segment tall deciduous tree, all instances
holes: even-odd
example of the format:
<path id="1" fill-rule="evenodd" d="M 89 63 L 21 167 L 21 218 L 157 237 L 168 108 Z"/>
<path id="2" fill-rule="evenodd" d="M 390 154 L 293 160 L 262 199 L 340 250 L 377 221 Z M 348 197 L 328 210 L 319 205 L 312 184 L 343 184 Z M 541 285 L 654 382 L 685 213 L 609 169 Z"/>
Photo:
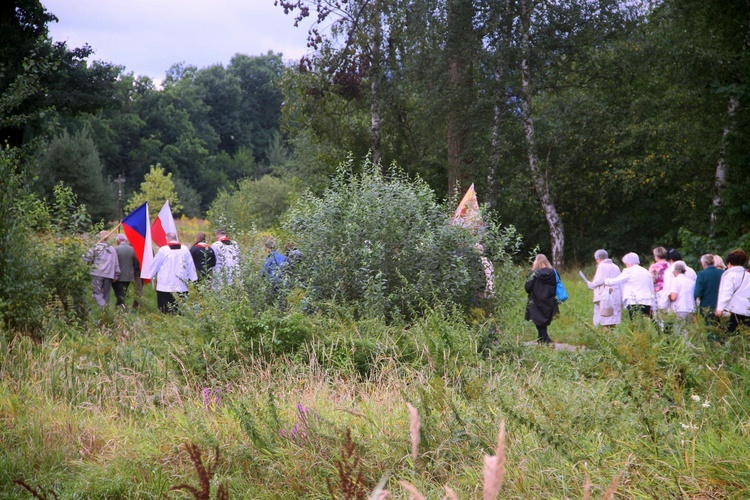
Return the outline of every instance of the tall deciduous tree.
<path id="1" fill-rule="evenodd" d="M 37 154 L 37 187 L 49 200 L 53 199 L 53 189 L 58 183 L 62 182 L 71 189 L 81 203 L 85 204 L 86 208 L 93 220 L 110 220 L 116 217 L 117 206 L 114 194 L 114 185 L 105 182 L 102 172 L 102 164 L 96 147 L 86 128 L 70 135 L 66 129 L 58 136 L 41 146 Z"/>
<path id="2" fill-rule="evenodd" d="M 308 69 L 317 69 L 329 73 L 328 85 L 349 99 L 358 98 L 365 82 L 369 82 L 369 122 L 370 150 L 374 164 L 381 164 L 382 154 L 381 143 L 382 135 L 381 128 L 382 124 L 383 88 L 385 71 L 384 64 L 384 42 L 388 36 L 388 16 L 391 0 L 352 0 L 348 1 L 332 0 L 276 0 L 275 4 L 283 7 L 286 13 L 297 11 L 295 25 L 310 16 L 311 7 L 318 16 L 309 32 L 308 45 L 319 50 L 312 61 L 308 61 Z M 325 21 L 331 25 L 327 33 L 321 31 Z"/>
<path id="3" fill-rule="evenodd" d="M 148 202 L 151 209 L 150 217 L 155 218 L 161 208 L 167 200 L 169 201 L 170 207 L 174 214 L 180 214 L 182 209 L 172 178 L 172 174 L 165 172 L 161 166 L 158 164 L 151 167 L 150 172 L 146 175 L 144 180 L 141 184 L 141 189 L 131 197 L 125 210 L 130 211 L 136 208 L 145 202 Z"/>
<path id="4" fill-rule="evenodd" d="M 0 5 L 0 142 L 16 146 L 38 133 L 44 124 L 43 113 L 52 109 L 70 115 L 85 111 L 93 111 L 114 103 L 113 83 L 120 69 L 105 63 L 87 64 L 86 59 L 94 52 L 88 47 L 69 49 L 64 42 L 52 43 L 48 36 L 47 24 L 58 20 L 44 8 L 39 0 L 9 0 Z"/>
<path id="5" fill-rule="evenodd" d="M 475 6 L 472 0 L 446 0 L 447 20 L 446 47 L 448 82 L 448 93 L 446 101 L 448 106 L 447 129 L 447 164 L 448 192 L 452 193 L 458 185 L 465 189 L 470 183 L 471 156 L 467 154 L 467 144 L 470 139 L 470 124 L 474 117 L 474 63 L 475 55 L 478 50 L 474 26 Z"/>

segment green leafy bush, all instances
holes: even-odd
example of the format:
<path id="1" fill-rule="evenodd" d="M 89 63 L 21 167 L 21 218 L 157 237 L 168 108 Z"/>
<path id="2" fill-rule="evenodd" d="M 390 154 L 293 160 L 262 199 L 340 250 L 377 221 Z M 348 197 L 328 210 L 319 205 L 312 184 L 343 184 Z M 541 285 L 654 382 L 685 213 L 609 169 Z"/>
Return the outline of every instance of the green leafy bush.
<path id="1" fill-rule="evenodd" d="M 85 299 L 89 277 L 87 267 L 80 258 L 87 248 L 80 231 L 91 228 L 91 221 L 83 206 L 79 205 L 71 188 L 60 184 L 53 188 L 54 201 L 51 208 L 26 188 L 20 157 L 8 151 L 0 153 L 0 189 L 8 195 L 0 198 L 0 319 L 2 323 L 33 333 L 39 333 L 46 318 L 52 316 L 71 321 L 81 321 L 86 313 Z"/>
<path id="2" fill-rule="evenodd" d="M 363 316 L 409 317 L 434 304 L 453 303 L 468 306 L 474 302 L 486 283 L 475 236 L 465 229 L 450 225 L 447 211 L 438 204 L 433 191 L 421 179 L 411 180 L 395 166 L 386 174 L 367 162 L 361 174 L 352 174 L 350 161 L 341 167 L 330 188 L 319 198 L 307 192 L 285 217 L 284 229 L 294 237 L 303 257 L 293 269 L 292 285 L 306 287 L 315 299 L 355 305 Z M 493 261 L 506 251 L 504 244 L 493 244 Z M 503 231 L 495 230 L 492 234 L 500 236 Z"/>
<path id="3" fill-rule="evenodd" d="M 293 354 L 312 338 L 311 331 L 311 325 L 304 315 L 297 313 L 280 317 L 272 310 L 268 310 L 258 317 L 241 317 L 237 319 L 237 329 L 245 343 L 255 342 L 263 346 L 266 351 L 276 354 Z"/>
<path id="4" fill-rule="evenodd" d="M 208 218 L 223 227 L 230 226 L 239 231 L 250 231 L 255 228 L 262 229 L 268 229 L 275 225 L 279 218 L 288 208 L 295 195 L 297 187 L 295 182 L 266 175 L 257 180 L 248 178 L 238 181 L 237 188 L 229 191 L 221 190 L 208 211 Z"/>

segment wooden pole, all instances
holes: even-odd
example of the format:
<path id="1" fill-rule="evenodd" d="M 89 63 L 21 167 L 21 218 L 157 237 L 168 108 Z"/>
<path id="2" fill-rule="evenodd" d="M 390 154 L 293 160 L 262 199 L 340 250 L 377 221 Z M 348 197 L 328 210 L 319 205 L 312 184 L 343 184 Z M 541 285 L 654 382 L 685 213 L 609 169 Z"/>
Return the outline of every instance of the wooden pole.
<path id="1" fill-rule="evenodd" d="M 117 230 L 122 226 L 122 222 L 121 222 L 114 228 L 97 242 L 97 244 L 102 242 L 106 240 Z"/>

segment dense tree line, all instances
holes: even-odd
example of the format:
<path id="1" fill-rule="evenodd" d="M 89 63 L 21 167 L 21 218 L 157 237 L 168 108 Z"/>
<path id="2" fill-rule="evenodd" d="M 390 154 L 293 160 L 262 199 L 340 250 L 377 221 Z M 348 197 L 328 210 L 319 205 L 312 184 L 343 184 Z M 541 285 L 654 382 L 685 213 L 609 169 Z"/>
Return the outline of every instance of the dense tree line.
<path id="1" fill-rule="evenodd" d="M 93 206 L 115 207 L 113 178 L 123 175 L 127 195 L 137 190 L 152 165 L 160 164 L 174 180 L 185 214 L 204 214 L 221 192 L 225 203 L 239 180 L 272 174 L 320 191 L 342 161 L 367 157 L 384 168 L 396 161 L 409 175 L 419 175 L 444 198 L 474 182 L 480 197 L 503 221 L 518 227 L 529 247 L 538 245 L 558 262 L 587 260 L 594 249 L 604 247 L 617 254 L 632 250 L 646 252 L 655 245 L 693 245 L 697 251 L 721 251 L 741 240 L 750 225 L 748 140 L 747 86 L 750 9 L 745 1 L 725 0 L 709 5 L 701 1 L 549 0 L 307 0 L 279 1 L 279 6 L 299 20 L 316 15 L 310 34 L 310 55 L 285 66 L 281 54 L 237 55 L 227 64 L 201 68 L 179 63 L 168 70 L 162 86 L 109 63 L 85 64 L 91 49 L 69 49 L 48 39 L 45 26 L 55 18 L 35 0 L 18 0 L 3 10 L 2 88 L 3 138 L 16 145 L 36 137 L 34 163 L 41 180 L 36 189 L 48 193 L 56 180 L 70 180 L 87 171 L 87 186 L 72 186 L 96 219 L 114 215 Z"/>
<path id="2" fill-rule="evenodd" d="M 310 40 L 322 48 L 285 81 L 285 122 L 290 129 L 305 130 L 304 141 L 312 137 L 323 153 L 352 151 L 363 156 L 376 146 L 383 165 L 395 160 L 411 172 L 424 176 L 438 192 L 447 193 L 458 180 L 463 187 L 475 181 L 479 195 L 506 221 L 518 225 L 530 245 L 538 244 L 558 261 L 588 259 L 592 251 L 601 246 L 616 252 L 647 251 L 654 245 L 680 245 L 680 234 L 710 235 L 717 250 L 735 243 L 748 230 L 748 204 L 740 200 L 748 185 L 745 94 L 750 10 L 746 2 L 727 1 L 711 6 L 692 0 L 671 0 L 660 2 L 511 0 L 487 2 L 483 0 L 390 0 L 341 2 L 298 0 L 281 4 L 301 18 L 318 13 Z M 323 21 L 338 13 L 338 28 L 321 33 Z M 370 139 L 376 122 L 379 141 Z"/>

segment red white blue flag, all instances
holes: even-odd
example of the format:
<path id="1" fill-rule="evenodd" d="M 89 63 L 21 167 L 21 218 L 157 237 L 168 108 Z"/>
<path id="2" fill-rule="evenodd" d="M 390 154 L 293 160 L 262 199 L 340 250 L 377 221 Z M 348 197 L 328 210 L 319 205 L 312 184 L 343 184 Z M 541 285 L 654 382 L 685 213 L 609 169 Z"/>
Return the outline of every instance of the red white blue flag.
<path id="1" fill-rule="evenodd" d="M 153 259 L 153 253 L 149 214 L 148 207 L 148 203 L 146 202 L 134 210 L 122 220 L 122 224 L 125 234 L 134 250 L 141 268 L 140 275 L 150 277 L 151 273 L 151 266 Z M 150 281 L 144 279 L 144 283 Z"/>
<path id="2" fill-rule="evenodd" d="M 167 244 L 166 234 L 172 232 L 177 236 L 177 231 L 173 216 L 168 201 L 166 201 L 159 213 L 155 221 L 151 227 L 151 236 L 154 242 L 160 247 Z"/>

